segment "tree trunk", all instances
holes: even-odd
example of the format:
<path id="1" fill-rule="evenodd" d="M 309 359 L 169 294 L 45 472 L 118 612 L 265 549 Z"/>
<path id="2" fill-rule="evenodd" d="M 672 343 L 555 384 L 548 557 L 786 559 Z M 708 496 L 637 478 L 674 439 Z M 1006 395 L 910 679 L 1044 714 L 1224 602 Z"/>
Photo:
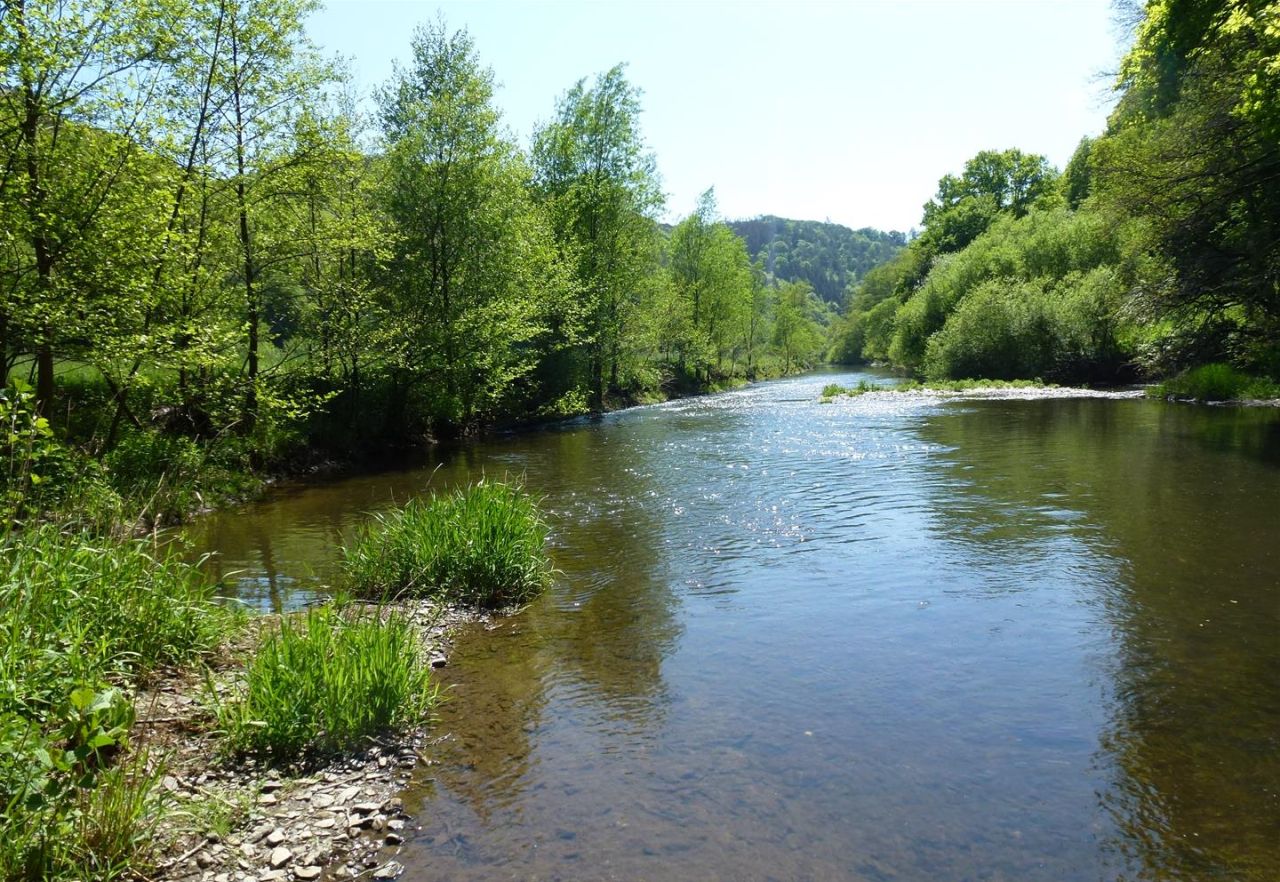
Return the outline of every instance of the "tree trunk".
<path id="1" fill-rule="evenodd" d="M 239 63 L 237 22 L 233 15 L 230 25 L 233 77 L 232 90 L 235 125 L 235 140 L 237 175 L 236 192 L 240 243 L 243 261 L 247 342 L 246 387 L 241 426 L 241 433 L 250 434 L 255 427 L 258 414 L 259 340 L 260 306 L 254 284 L 254 267 L 251 232 L 248 216 L 245 181 L 246 167 L 246 152 L 244 118 L 240 77 L 242 72 Z"/>

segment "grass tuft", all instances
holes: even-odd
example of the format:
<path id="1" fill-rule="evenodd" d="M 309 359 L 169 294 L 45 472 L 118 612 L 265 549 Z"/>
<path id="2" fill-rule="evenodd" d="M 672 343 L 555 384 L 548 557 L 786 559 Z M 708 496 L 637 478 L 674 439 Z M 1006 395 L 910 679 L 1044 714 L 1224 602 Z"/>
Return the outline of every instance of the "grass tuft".
<path id="1" fill-rule="evenodd" d="M 239 696 L 219 705 L 218 716 L 230 752 L 258 754 L 277 762 L 295 760 L 304 755 L 322 755 L 351 749 L 366 737 L 421 722 L 438 697 L 422 654 L 418 632 L 401 613 L 356 615 L 321 606 L 298 618 L 283 620 L 278 631 L 267 636 L 249 663 Z"/>
<path id="2" fill-rule="evenodd" d="M 482 481 L 472 486 L 422 500 L 414 500 L 401 510 L 376 517 L 346 549 L 345 569 L 352 591 L 367 597 L 399 595 L 431 597 L 449 603 L 492 609 L 529 601 L 548 585 L 553 570 L 545 548 L 548 530 L 534 500 L 516 484 Z"/>

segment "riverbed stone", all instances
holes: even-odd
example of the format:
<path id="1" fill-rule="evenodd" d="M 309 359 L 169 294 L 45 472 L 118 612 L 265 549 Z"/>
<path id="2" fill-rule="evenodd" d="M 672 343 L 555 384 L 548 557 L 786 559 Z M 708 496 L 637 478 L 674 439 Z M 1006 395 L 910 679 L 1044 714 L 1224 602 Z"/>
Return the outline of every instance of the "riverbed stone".
<path id="1" fill-rule="evenodd" d="M 318 879 L 322 871 L 319 866 L 305 866 L 294 868 L 293 872 L 295 877 L 306 882 L 313 880 Z"/>
<path id="2" fill-rule="evenodd" d="M 397 878 L 405 869 L 403 865 L 396 861 L 392 860 L 374 870 L 372 876 L 373 879 L 380 880 L 391 880 Z"/>
<path id="3" fill-rule="evenodd" d="M 274 869 L 280 869 L 289 863 L 293 858 L 293 853 L 286 847 L 281 846 L 275 848 L 271 853 L 269 859 L 270 866 Z"/>

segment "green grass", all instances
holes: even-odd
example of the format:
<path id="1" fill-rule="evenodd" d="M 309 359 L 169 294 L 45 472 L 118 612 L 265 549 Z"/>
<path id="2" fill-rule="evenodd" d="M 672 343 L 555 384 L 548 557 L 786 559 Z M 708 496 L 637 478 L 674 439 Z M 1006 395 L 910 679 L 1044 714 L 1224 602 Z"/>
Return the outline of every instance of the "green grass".
<path id="1" fill-rule="evenodd" d="M 1149 390 L 1150 396 L 1165 398 L 1170 397 L 1204 401 L 1265 400 L 1280 398 L 1280 383 L 1264 378 L 1255 377 L 1240 371 L 1225 363 L 1211 363 L 1191 369 Z"/>
<path id="2" fill-rule="evenodd" d="M 482 481 L 472 486 L 422 500 L 413 500 L 401 510 L 376 517 L 346 549 L 345 568 L 351 591 L 367 597 L 400 596 L 431 597 L 449 603 L 492 609 L 528 602 L 550 583 L 552 568 L 546 550 L 547 528 L 534 500 L 516 484 Z"/>
<path id="3" fill-rule="evenodd" d="M 211 588 L 196 569 L 137 541 L 117 542 L 40 525 L 0 537 L 0 813 L 0 879 L 111 879 L 134 874 L 146 866 L 164 797 L 155 787 L 159 768 L 128 748 L 134 713 L 130 690 L 156 669 L 189 663 L 214 650 L 239 623 L 239 614 L 212 601 Z"/>
<path id="4" fill-rule="evenodd" d="M 348 615 L 332 607 L 315 608 L 296 619 L 287 619 L 263 641 L 248 666 L 240 694 L 218 706 L 218 717 L 230 752 L 256 754 L 278 762 L 343 751 L 357 746 L 363 738 L 421 722 L 437 699 L 416 629 L 401 613 Z"/>

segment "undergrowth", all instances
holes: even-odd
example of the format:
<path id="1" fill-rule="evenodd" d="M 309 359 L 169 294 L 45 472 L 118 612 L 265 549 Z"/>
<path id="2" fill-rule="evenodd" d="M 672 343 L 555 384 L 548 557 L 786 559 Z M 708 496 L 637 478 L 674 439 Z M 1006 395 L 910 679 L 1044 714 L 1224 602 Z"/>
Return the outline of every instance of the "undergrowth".
<path id="1" fill-rule="evenodd" d="M 111 879 L 138 874 L 148 863 L 165 796 L 156 786 L 160 766 L 128 748 L 135 714 L 130 692 L 149 674 L 161 668 L 189 663 L 212 651 L 240 624 L 237 612 L 213 602 L 210 587 L 196 569 L 140 541 L 117 542 L 44 524 L 7 532 L 0 539 L 0 827 L 0 880 Z"/>
<path id="2" fill-rule="evenodd" d="M 1149 393 L 1155 397 L 1167 397 L 1191 399 L 1203 401 L 1268 400 L 1280 398 L 1280 383 L 1264 378 L 1252 376 L 1242 372 L 1225 363 L 1212 363 L 1190 369 L 1167 381 L 1152 388 Z"/>

